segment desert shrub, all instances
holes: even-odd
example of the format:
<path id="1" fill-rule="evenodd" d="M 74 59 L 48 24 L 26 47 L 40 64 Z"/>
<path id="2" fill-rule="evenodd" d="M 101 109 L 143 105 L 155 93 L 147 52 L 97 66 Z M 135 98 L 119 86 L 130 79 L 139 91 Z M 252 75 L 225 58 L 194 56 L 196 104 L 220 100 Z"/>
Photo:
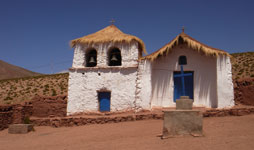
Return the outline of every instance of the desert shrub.
<path id="1" fill-rule="evenodd" d="M 4 101 L 13 100 L 13 98 L 9 96 L 7 96 L 4 100 Z"/>
<path id="2" fill-rule="evenodd" d="M 30 124 L 31 122 L 29 117 L 27 115 L 24 119 L 24 124 Z"/>
<path id="3" fill-rule="evenodd" d="M 56 96 L 57 95 L 55 89 L 52 89 L 52 96 Z"/>

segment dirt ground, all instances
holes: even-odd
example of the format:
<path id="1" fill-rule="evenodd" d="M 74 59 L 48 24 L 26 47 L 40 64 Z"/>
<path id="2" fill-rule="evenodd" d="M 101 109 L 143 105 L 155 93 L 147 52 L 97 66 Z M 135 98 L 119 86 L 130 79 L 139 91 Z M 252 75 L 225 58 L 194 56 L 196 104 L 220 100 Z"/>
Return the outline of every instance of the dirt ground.
<path id="1" fill-rule="evenodd" d="M 187 150 L 185 149 L 194 150 L 254 150 L 254 115 L 246 115 L 248 116 L 234 117 L 222 117 L 204 118 L 204 137 L 193 137 L 189 136 L 165 139 L 161 140 L 158 136 L 162 131 L 162 120 L 153 120 L 130 122 L 96 125 L 91 125 L 75 127 L 63 127 L 59 128 L 45 127 L 35 127 L 36 132 L 31 132 L 28 134 L 21 135 L 9 134 L 7 129 L 0 132 L 0 150 L 42 150 L 51 149 L 58 150 L 99 149 L 115 149 L 120 150 L 124 149 L 153 150 Z"/>

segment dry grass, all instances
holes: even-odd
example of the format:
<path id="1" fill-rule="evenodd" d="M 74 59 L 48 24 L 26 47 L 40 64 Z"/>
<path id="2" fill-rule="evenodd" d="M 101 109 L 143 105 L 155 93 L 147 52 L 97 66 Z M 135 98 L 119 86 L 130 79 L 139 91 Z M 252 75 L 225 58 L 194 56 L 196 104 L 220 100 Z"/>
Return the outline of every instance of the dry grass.
<path id="1" fill-rule="evenodd" d="M 232 55 L 231 59 L 232 67 L 232 71 L 233 79 L 238 79 L 243 78 L 254 77 L 254 52 L 247 52 L 243 53 L 235 53 L 230 55 Z"/>
<path id="2" fill-rule="evenodd" d="M 130 35 L 126 34 L 119 30 L 116 26 L 112 25 L 109 26 L 95 33 L 79 38 L 71 41 L 70 44 L 72 48 L 78 44 L 91 44 L 98 43 L 115 42 L 113 43 L 124 42 L 129 43 L 133 41 L 137 41 L 138 42 L 141 53 L 144 52 L 146 55 L 147 53 L 143 41 L 135 36 Z"/>
<path id="3" fill-rule="evenodd" d="M 9 104 L 20 103 L 26 101 L 30 101 L 35 95 L 52 96 L 61 95 L 65 95 L 67 94 L 68 86 L 68 73 L 64 73 L 66 74 L 61 74 L 47 75 L 31 77 L 21 78 L 12 79 L 0 80 L 0 104 Z"/>
<path id="4" fill-rule="evenodd" d="M 203 44 L 192 38 L 186 34 L 182 32 L 182 33 L 177 36 L 177 37 L 167 44 L 155 52 L 149 55 L 142 58 L 143 59 L 149 59 L 152 61 L 159 57 L 160 56 L 166 55 L 171 52 L 174 47 L 180 44 L 187 44 L 188 47 L 191 48 L 196 51 L 200 53 L 204 54 L 208 56 L 213 56 L 217 57 L 219 55 L 230 55 L 226 52 L 218 49 L 213 48 Z"/>

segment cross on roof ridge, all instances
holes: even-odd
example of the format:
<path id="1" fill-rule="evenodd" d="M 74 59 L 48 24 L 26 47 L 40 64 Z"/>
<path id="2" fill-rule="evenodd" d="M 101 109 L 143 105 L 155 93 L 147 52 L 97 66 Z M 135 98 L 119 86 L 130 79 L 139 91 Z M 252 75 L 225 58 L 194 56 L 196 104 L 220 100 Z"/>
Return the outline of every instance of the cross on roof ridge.
<path id="1" fill-rule="evenodd" d="M 186 27 L 182 26 L 182 32 L 184 33 L 185 28 Z"/>
<path id="2" fill-rule="evenodd" d="M 113 18 L 110 22 L 113 26 L 115 22 L 115 21 Z"/>

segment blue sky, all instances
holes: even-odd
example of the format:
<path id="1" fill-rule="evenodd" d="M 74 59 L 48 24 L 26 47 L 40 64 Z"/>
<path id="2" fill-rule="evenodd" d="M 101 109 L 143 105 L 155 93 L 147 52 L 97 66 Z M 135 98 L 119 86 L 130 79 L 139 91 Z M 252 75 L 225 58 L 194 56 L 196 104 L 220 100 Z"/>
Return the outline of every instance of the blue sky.
<path id="1" fill-rule="evenodd" d="M 0 0 L 0 50 L 1 52 L 0 59 L 7 62 L 36 72 L 45 73 L 54 73 L 68 69 L 72 65 L 73 51 L 69 46 L 69 41 L 76 38 L 93 33 L 109 25 L 112 18 L 116 20 L 115 25 L 121 30 L 126 33 L 134 35 L 143 40 L 146 46 L 148 53 L 155 51 L 160 48 L 178 35 L 181 31 L 182 26 L 185 26 L 185 33 L 199 41 L 210 46 L 232 53 L 239 52 L 254 51 L 254 0 L 183 0 L 179 1 L 163 0 L 99 0 Z"/>

